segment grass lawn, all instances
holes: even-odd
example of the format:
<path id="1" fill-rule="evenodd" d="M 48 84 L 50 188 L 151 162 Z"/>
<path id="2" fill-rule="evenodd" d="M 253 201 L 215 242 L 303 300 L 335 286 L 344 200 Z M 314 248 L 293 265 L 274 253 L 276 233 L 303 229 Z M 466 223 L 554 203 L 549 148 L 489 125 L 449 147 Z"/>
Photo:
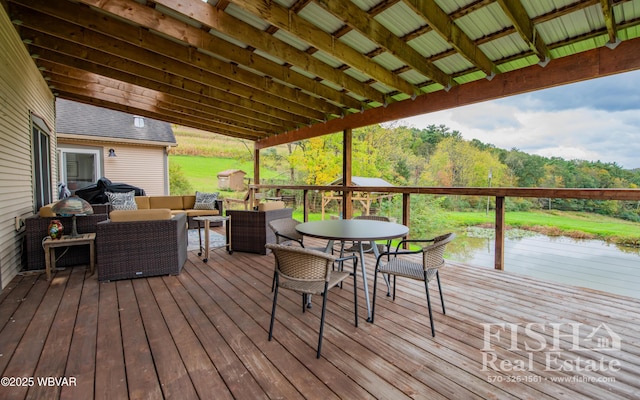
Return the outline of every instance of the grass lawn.
<path id="1" fill-rule="evenodd" d="M 182 171 L 196 191 L 200 191 L 209 192 L 218 190 L 217 174 L 225 170 L 232 169 L 240 169 L 247 173 L 245 178 L 252 178 L 253 183 L 253 161 L 242 162 L 229 158 L 179 155 L 169 155 L 169 163 L 176 163 L 181 167 Z M 260 173 L 262 178 L 271 178 L 277 176 L 279 173 L 266 169 L 261 169 Z"/>

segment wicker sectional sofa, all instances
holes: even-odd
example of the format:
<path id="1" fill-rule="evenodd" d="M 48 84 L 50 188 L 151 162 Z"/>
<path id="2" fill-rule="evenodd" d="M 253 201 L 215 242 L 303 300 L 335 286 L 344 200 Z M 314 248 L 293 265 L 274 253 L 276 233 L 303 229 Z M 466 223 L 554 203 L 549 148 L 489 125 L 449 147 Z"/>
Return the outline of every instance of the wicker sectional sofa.
<path id="1" fill-rule="evenodd" d="M 48 225 L 52 219 L 59 219 L 65 227 L 71 227 L 71 217 L 57 217 L 51 210 L 51 204 L 41 208 L 38 214 L 25 219 L 25 242 L 24 246 L 26 258 L 23 270 L 43 270 L 45 266 L 44 252 L 41 241 L 48 235 Z M 216 200 L 216 210 L 194 210 L 196 195 L 173 195 L 171 196 L 136 196 L 135 201 L 139 210 L 148 210 L 169 209 L 172 214 L 185 214 L 185 218 L 188 224 L 188 229 L 198 229 L 198 221 L 194 221 L 192 217 L 211 215 L 222 215 L 223 209 L 223 200 Z M 85 216 L 77 217 L 77 228 L 79 233 L 98 233 L 97 223 L 110 219 L 108 214 L 112 211 L 112 207 L 108 204 L 93 204 L 94 214 Z M 62 250 L 56 250 L 57 259 L 56 266 L 61 267 L 89 264 L 89 251 L 88 246 L 77 246 Z M 96 245 L 96 253 L 99 259 L 104 259 L 104 254 L 100 254 L 100 251 Z M 101 239 L 98 234 L 96 239 L 97 243 Z M 217 226 L 213 222 L 211 226 Z"/>
<path id="2" fill-rule="evenodd" d="M 183 212 L 173 212 L 169 209 L 143 209 L 141 210 L 115 210 L 110 213 L 110 219 L 97 223 L 96 248 L 98 271 L 98 280 L 104 281 L 161 275 L 175 275 L 179 274 L 187 258 L 188 239 L 187 234 L 187 214 Z"/>
<path id="3" fill-rule="evenodd" d="M 183 212 L 187 213 L 187 218 L 189 225 L 189 229 L 194 229 L 198 228 L 198 222 L 193 220 L 194 217 L 201 216 L 223 215 L 223 200 L 216 200 L 216 210 L 200 210 L 194 209 L 196 199 L 195 195 L 170 195 L 166 196 L 136 196 L 135 201 L 138 209 L 170 209 L 173 214 Z M 213 224 L 211 226 L 217 226 Z"/>

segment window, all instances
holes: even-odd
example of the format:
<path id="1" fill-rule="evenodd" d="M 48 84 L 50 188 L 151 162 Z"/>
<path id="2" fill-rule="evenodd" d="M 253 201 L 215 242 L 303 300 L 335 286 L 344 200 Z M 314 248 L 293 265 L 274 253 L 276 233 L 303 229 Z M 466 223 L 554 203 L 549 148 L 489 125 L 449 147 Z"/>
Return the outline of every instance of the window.
<path id="1" fill-rule="evenodd" d="M 145 123 L 144 122 L 144 118 L 140 116 L 134 116 L 134 126 L 138 128 L 140 128 L 144 127 Z"/>
<path id="2" fill-rule="evenodd" d="M 59 147 L 60 155 L 60 182 L 64 182 L 70 191 L 78 190 L 95 183 L 98 179 L 100 168 L 100 153 L 98 149 L 72 148 L 67 148 Z"/>
<path id="3" fill-rule="evenodd" d="M 31 116 L 32 124 L 32 147 L 34 164 L 33 166 L 34 178 L 33 185 L 35 210 L 39 210 L 42 206 L 52 202 L 51 177 L 50 142 L 49 130 L 42 119 L 34 115 Z"/>

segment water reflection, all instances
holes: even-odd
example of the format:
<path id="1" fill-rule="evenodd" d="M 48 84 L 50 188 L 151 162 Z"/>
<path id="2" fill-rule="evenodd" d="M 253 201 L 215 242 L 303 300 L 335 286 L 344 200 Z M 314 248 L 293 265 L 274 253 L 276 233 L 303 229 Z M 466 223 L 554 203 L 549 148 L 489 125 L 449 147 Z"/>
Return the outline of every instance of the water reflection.
<path id="1" fill-rule="evenodd" d="M 535 277 L 540 279 L 590 288 L 633 297 L 640 298 L 640 249 L 596 240 L 575 239 L 567 237 L 551 237 L 528 231 L 513 229 L 507 231 L 505 241 L 505 270 Z M 450 244 L 447 249 L 448 257 L 475 266 L 493 268 L 495 260 L 494 231 L 490 229 L 472 228 L 465 232 L 461 232 L 455 241 Z"/>

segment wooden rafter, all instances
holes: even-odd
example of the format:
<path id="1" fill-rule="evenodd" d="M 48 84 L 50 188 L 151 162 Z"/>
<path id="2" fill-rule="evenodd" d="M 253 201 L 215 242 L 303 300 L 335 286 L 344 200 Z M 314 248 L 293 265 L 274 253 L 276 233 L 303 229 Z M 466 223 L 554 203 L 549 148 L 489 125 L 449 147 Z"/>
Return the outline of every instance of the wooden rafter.
<path id="1" fill-rule="evenodd" d="M 545 61 L 552 54 L 570 54 L 590 42 L 602 47 L 604 35 L 612 44 L 634 42 L 640 15 L 625 4 L 636 0 L 580 0 L 553 10 L 549 4 L 540 7 L 546 13 L 529 16 L 526 0 L 476 0 L 454 10 L 437 0 L 379 0 L 368 10 L 361 9 L 366 2 L 329 0 L 301 0 L 286 2 L 258 0 L 228 0 L 204 2 L 199 0 L 0 0 L 2 5 L 52 90 L 58 96 L 113 108 L 231 136 L 256 140 L 258 148 L 375 123 L 598 76 L 638 68 L 622 51 L 598 53 L 601 59 L 566 56 L 550 61 L 552 74 L 541 79 L 536 68 L 519 68 L 538 58 Z M 568 37 L 544 44 L 536 28 L 545 23 L 566 24 L 583 20 L 577 17 L 601 11 L 601 26 L 567 27 Z M 399 38 L 391 33 L 402 29 L 397 18 L 408 13 L 420 21 L 418 28 Z M 364 54 L 345 35 L 355 29 L 378 47 Z M 482 26 L 485 37 L 472 37 L 472 32 L 463 32 L 458 18 L 468 19 L 465 24 Z M 499 5 L 504 14 L 498 24 L 479 9 Z M 479 72 L 490 75 L 497 71 L 513 71 L 489 85 Z M 564 57 L 578 62 L 571 67 L 580 73 L 564 74 L 557 65 L 565 65 Z M 392 54 L 399 62 L 392 69 L 380 62 L 379 56 Z M 529 46 L 522 52 L 508 36 L 518 34 Z M 465 87 L 448 94 L 439 89 L 450 84 Z M 481 48 L 502 56 L 489 60 Z M 329 28 L 322 25 L 325 17 L 337 22 Z M 637 45 L 623 47 L 634 53 Z"/>
<path id="2" fill-rule="evenodd" d="M 372 63 L 369 58 L 343 43 L 337 40 L 331 35 L 274 2 L 265 3 L 259 0 L 232 0 L 233 4 L 260 17 L 275 26 L 292 34 L 339 59 L 347 65 L 361 72 L 386 85 L 411 96 L 420 91 L 417 88 L 376 63 Z"/>
<path id="3" fill-rule="evenodd" d="M 273 131 L 287 125 L 292 129 L 296 128 L 297 124 L 262 113 L 251 110 L 245 110 L 239 112 L 238 108 L 219 101 L 210 100 L 183 90 L 173 90 L 161 85 L 155 86 L 148 81 L 136 79 L 132 76 L 127 77 L 124 73 L 114 74 L 117 79 L 105 77 L 110 74 L 104 69 L 96 68 L 95 72 L 89 72 L 85 69 L 79 69 L 56 63 L 49 60 L 56 58 L 54 54 L 47 57 L 41 57 L 36 61 L 46 77 L 52 79 L 52 75 L 67 76 L 89 82 L 94 82 L 120 89 L 124 93 L 131 91 L 140 92 L 140 91 L 156 93 L 156 100 L 171 104 L 178 107 L 188 109 L 194 114 L 204 113 L 206 115 L 216 116 L 222 119 L 250 127 L 255 130 L 262 130 L 268 132 Z M 56 59 L 63 60 L 63 56 Z"/>
<path id="4" fill-rule="evenodd" d="M 602 7 L 603 14 L 609 38 L 609 43 L 616 43 L 618 39 L 617 38 L 617 31 L 615 17 L 611 0 L 600 0 Z"/>
<path id="5" fill-rule="evenodd" d="M 285 66 L 265 58 L 246 48 L 241 48 L 229 42 L 212 35 L 203 34 L 203 30 L 178 20 L 168 18 L 157 10 L 135 2 L 124 7 L 121 1 L 82 0 L 82 2 L 114 15 L 134 21 L 142 26 L 186 43 L 194 47 L 214 52 L 233 62 L 258 71 L 277 80 L 290 82 L 301 89 L 315 95 L 350 108 L 360 109 L 362 104 L 342 91 L 333 89 L 291 69 L 290 66 Z M 338 73 L 327 65 L 292 47 L 274 38 L 269 34 L 231 17 L 221 9 L 214 9 L 208 4 L 200 2 L 185 10 L 185 3 L 164 0 L 157 3 L 180 12 L 190 13 L 197 22 L 205 25 L 208 29 L 213 28 L 251 46 L 252 49 L 277 50 L 276 55 L 289 63 L 308 67 L 309 71 L 354 93 L 371 101 L 382 102 L 383 98 L 381 93 L 371 88 L 363 88 L 362 84 L 354 79 Z"/>
<path id="6" fill-rule="evenodd" d="M 63 8 L 50 10 L 48 15 L 32 9 L 24 8 L 20 5 L 14 5 L 13 15 L 24 21 L 22 25 L 52 36 L 72 42 L 82 47 L 88 47 L 153 68 L 168 70 L 187 79 L 192 79 L 227 92 L 233 87 L 233 92 L 240 96 L 286 110 L 290 110 L 316 120 L 325 120 L 327 114 L 342 115 L 342 109 L 284 85 L 262 78 L 245 70 L 235 68 L 230 64 L 206 55 L 193 49 L 170 41 L 147 31 L 113 19 L 107 20 L 89 12 L 80 14 L 69 11 Z M 113 33 L 110 37 L 88 28 L 98 26 Z"/>
<path id="7" fill-rule="evenodd" d="M 452 83 L 451 77 L 435 66 L 428 60 L 386 28 L 380 23 L 350 1 L 330 0 L 315 0 L 315 2 L 353 29 L 358 31 L 405 63 L 432 80 L 440 84 L 444 87 L 450 87 Z"/>
<path id="8" fill-rule="evenodd" d="M 232 17 L 220 9 L 211 12 L 207 12 L 209 5 L 201 2 L 197 4 L 191 4 L 189 10 L 185 9 L 185 2 L 173 0 L 158 0 L 158 3 L 189 16 L 198 22 L 227 35 L 250 46 L 254 49 L 260 49 L 286 61 L 289 67 L 277 74 L 271 75 L 269 71 L 262 71 L 277 79 L 289 80 L 288 75 L 297 76 L 295 71 L 290 70 L 290 66 L 297 66 L 323 79 L 333 83 L 369 101 L 380 102 L 385 101 L 382 93 L 361 83 L 357 80 L 339 72 L 311 56 L 308 52 L 299 50 L 294 47 L 274 38 L 272 33 L 263 31 Z M 248 58 L 253 59 L 257 57 L 255 53 L 249 51 Z M 242 65 L 249 65 L 239 60 Z M 90 0 L 95 3 L 101 0 Z M 231 53 L 239 51 L 235 49 Z M 231 56 L 224 52 L 225 56 Z M 317 81 L 313 82 L 318 85 Z"/>
<path id="9" fill-rule="evenodd" d="M 492 77 L 497 72 L 494 64 L 478 47 L 433 0 L 405 0 L 405 3 L 411 6 L 415 12 L 423 17 L 428 23 L 431 28 L 435 30 L 461 55 L 466 58 L 469 62 L 488 76 Z"/>
<path id="10" fill-rule="evenodd" d="M 227 104 L 219 101 L 227 94 L 203 87 L 204 92 L 199 93 L 193 88 L 185 88 L 180 85 L 175 85 L 175 80 L 170 77 L 165 77 L 166 82 L 161 82 L 156 79 L 150 79 L 140 72 L 136 74 L 116 70 L 107 66 L 98 64 L 96 60 L 100 61 L 94 52 L 86 52 L 87 60 L 78 59 L 43 48 L 36 48 L 31 52 L 38 57 L 39 62 L 44 60 L 68 67 L 73 67 L 89 71 L 121 81 L 133 84 L 142 84 L 148 88 L 153 88 L 163 93 L 167 93 L 197 102 L 201 102 L 212 106 L 221 107 Z M 289 120 L 296 117 L 292 114 L 257 104 L 244 99 L 236 99 L 235 104 L 229 103 L 227 109 L 242 113 L 240 117 L 252 111 L 256 112 L 256 119 L 261 113 L 267 119 L 269 115 Z M 143 68 L 147 74 L 150 69 Z M 105 59 L 113 59 L 106 55 Z"/>
<path id="11" fill-rule="evenodd" d="M 526 11 L 519 0 L 497 0 L 503 11 L 511 20 L 515 29 L 533 52 L 536 54 L 541 62 L 546 62 L 551 59 L 546 45 L 538 33 L 532 21 L 529 17 Z"/>

